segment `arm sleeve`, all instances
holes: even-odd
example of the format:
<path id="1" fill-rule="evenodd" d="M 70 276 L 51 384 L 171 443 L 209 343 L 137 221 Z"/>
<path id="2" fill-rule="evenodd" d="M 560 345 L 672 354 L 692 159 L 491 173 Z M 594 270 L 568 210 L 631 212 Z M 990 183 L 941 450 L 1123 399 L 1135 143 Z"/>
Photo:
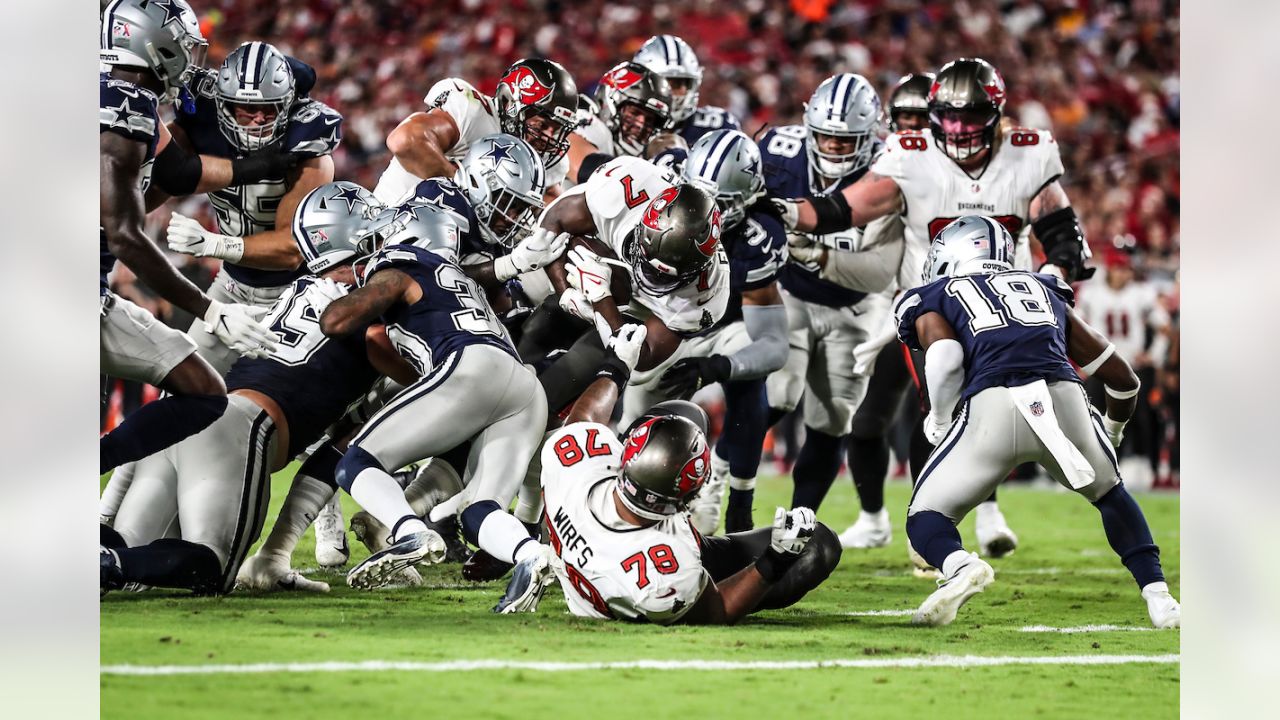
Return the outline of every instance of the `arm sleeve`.
<path id="1" fill-rule="evenodd" d="M 901 265 L 905 247 L 902 222 L 900 216 L 895 214 L 877 220 L 868 225 L 863 235 L 861 248 L 858 252 L 829 251 L 827 262 L 820 274 L 821 278 L 855 290 L 872 293 L 887 289 L 894 281 Z"/>
<path id="2" fill-rule="evenodd" d="M 742 307 L 744 323 L 752 342 L 729 356 L 731 367 L 731 379 L 738 380 L 762 377 L 784 367 L 788 356 L 788 321 L 785 307 L 781 305 L 753 306 L 747 305 Z"/>
<path id="3" fill-rule="evenodd" d="M 963 368 L 963 350 L 958 341 L 951 339 L 945 339 L 933 343 L 926 352 L 925 367 L 928 392 L 931 404 L 931 412 L 935 417 L 950 418 L 963 388 L 964 375 Z"/>

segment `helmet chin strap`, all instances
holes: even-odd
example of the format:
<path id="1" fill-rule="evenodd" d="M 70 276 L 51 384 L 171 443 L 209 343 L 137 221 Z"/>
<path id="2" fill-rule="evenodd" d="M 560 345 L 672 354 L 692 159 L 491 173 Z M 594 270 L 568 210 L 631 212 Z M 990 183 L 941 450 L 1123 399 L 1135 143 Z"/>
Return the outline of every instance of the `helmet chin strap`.
<path id="1" fill-rule="evenodd" d="M 641 508 L 630 501 L 626 494 L 621 491 L 616 479 L 613 486 L 613 494 L 630 512 L 641 518 L 654 521 L 661 521 L 670 516 Z"/>

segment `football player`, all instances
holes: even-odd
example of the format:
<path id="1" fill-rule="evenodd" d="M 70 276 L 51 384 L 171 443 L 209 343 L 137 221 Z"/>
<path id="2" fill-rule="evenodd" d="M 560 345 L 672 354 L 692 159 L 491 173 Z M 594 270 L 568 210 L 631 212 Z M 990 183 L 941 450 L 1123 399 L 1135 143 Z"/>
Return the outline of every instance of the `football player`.
<path id="1" fill-rule="evenodd" d="M 995 580 L 991 566 L 963 548 L 955 525 L 988 495 L 1017 463 L 1039 461 L 1059 483 L 1085 497 L 1099 510 L 1108 542 L 1137 582 L 1155 628 L 1179 627 L 1180 606 L 1170 593 L 1161 569 L 1159 553 L 1142 512 L 1121 481 L 1114 449 L 1135 406 L 1140 384 L 1132 369 L 1109 342 L 1074 313 L 1072 289 L 1060 277 L 1013 270 L 1014 242 L 1008 230 L 992 217 L 967 215 L 948 224 L 935 238 L 924 269 L 924 285 L 905 292 L 894 306 L 899 336 L 908 346 L 925 351 L 931 408 L 923 426 L 930 441 L 937 444 L 914 488 L 905 526 L 912 546 L 943 573 L 939 588 L 923 602 L 912 619 L 918 624 L 945 625 L 953 621 L 960 606 Z M 1107 396 L 1105 417 L 1091 407 L 1072 363 L 1104 381 Z"/>
<path id="2" fill-rule="evenodd" d="M 319 319 L 324 332 L 335 338 L 357 333 L 376 318 L 383 317 L 391 343 L 420 378 L 382 408 L 355 435 L 337 467 L 337 481 L 371 515 L 391 530 L 391 545 L 352 568 L 347 577 L 350 586 L 367 589 L 384 585 L 410 566 L 443 560 L 446 548 L 443 538 L 425 524 L 407 503 L 403 489 L 388 472 L 471 442 L 464 478 L 466 498 L 459 516 L 465 538 L 502 562 L 517 563 L 536 548 L 521 522 L 506 512 L 540 440 L 546 421 L 546 399 L 531 368 L 523 364 L 476 283 L 446 256 L 457 246 L 458 227 L 454 215 L 431 204 L 415 204 L 374 217 L 368 235 L 374 246 L 387 241 L 365 268 L 359 289 L 333 303 Z"/>
<path id="3" fill-rule="evenodd" d="M 853 348 L 867 339 L 884 321 L 890 303 L 882 291 L 892 283 L 894 269 L 869 274 L 856 291 L 822 277 L 822 267 L 798 254 L 778 272 L 788 316 L 790 355 L 783 369 L 768 377 L 767 388 L 774 421 L 797 407 L 804 395 L 805 440 L 793 471 L 795 487 L 791 505 L 818 508 L 839 471 L 854 412 L 866 389 L 866 377 L 853 374 Z M 760 141 L 768 193 L 775 198 L 822 197 L 839 192 L 862 178 L 881 144 L 876 133 L 881 116 L 881 103 L 872 85 L 858 74 L 833 75 L 818 86 L 805 107 L 804 124 L 772 128 Z M 813 244 L 845 254 L 862 254 L 876 246 L 892 253 L 897 243 L 891 227 L 866 230 L 857 229 L 806 239 Z"/>
<path id="4" fill-rule="evenodd" d="M 211 425 L 227 408 L 226 387 L 216 371 L 197 354 L 191 338 L 158 322 L 149 312 L 109 291 L 107 277 L 118 259 L 165 300 L 201 319 L 219 341 L 239 353 L 261 355 L 275 344 L 269 330 L 257 321 L 265 311 L 211 299 L 182 276 L 145 234 L 146 195 L 157 158 L 165 156 L 170 164 L 191 167 L 175 155 L 170 138 L 159 119 L 159 103 L 174 101 L 184 89 L 206 48 L 194 11 L 184 1 L 115 0 L 104 9 L 99 60 L 111 70 L 100 74 L 100 360 L 104 374 L 150 383 L 172 394 L 142 408 L 100 440 L 100 471 L 104 473 L 122 464 L 141 459 Z M 245 168 L 225 163 L 216 169 L 225 181 Z M 202 177 L 201 158 L 194 158 L 196 177 Z"/>
<path id="5" fill-rule="evenodd" d="M 657 35 L 648 39 L 635 54 L 632 61 L 660 75 L 668 81 L 672 95 L 672 106 L 671 111 L 673 130 L 691 147 L 705 134 L 718 130 L 740 130 L 741 126 L 737 118 L 723 108 L 712 106 L 698 106 L 698 99 L 703 76 L 703 69 L 692 49 L 682 38 L 674 35 Z"/>
<path id="6" fill-rule="evenodd" d="M 563 426 L 543 443 L 540 459 L 545 522 L 554 556 L 542 551 L 517 567 L 495 613 L 534 612 L 550 579 L 558 577 L 571 613 L 582 617 L 673 624 L 732 624 L 754 611 L 791 606 L 826 579 L 839 562 L 839 541 L 807 508 L 777 509 L 771 528 L 706 539 L 693 528 L 685 506 L 710 475 L 710 450 L 705 436 L 707 417 L 698 406 L 682 401 L 664 402 L 636 420 L 620 437 L 607 426 L 628 373 L 637 361 L 644 326 L 628 325 L 611 332 L 602 319 L 596 322 L 602 333 L 609 335 L 610 358 L 600 367 L 600 375 L 574 405 Z"/>
<path id="7" fill-rule="evenodd" d="M 300 203 L 297 239 L 311 275 L 297 279 L 285 290 L 266 319 L 282 340 L 267 357 L 238 359 L 225 378 L 231 394 L 227 413 L 202 432 L 137 463 L 135 476 L 112 528 L 101 526 L 100 583 L 103 592 L 120 588 L 126 583 L 190 589 L 201 594 L 229 592 L 245 557 L 261 530 L 270 492 L 270 475 L 321 437 L 327 426 L 343 416 L 349 404 L 366 394 L 380 374 L 373 363 L 378 359 L 366 346 L 364 331 L 333 340 L 322 332 L 318 320 L 329 303 L 345 294 L 355 279 L 352 262 L 358 254 L 352 235 L 375 206 L 371 193 L 350 183 L 331 183 L 313 191 Z M 289 570 L 287 554 L 272 567 L 259 568 L 279 587 L 327 591 L 327 585 L 310 581 Z M 411 382 L 399 365 L 383 363 L 378 366 Z M 175 522 L 181 537 L 166 537 Z M 322 491 L 312 513 L 329 497 Z"/>
<path id="8" fill-rule="evenodd" d="M 529 58 L 517 61 L 504 73 L 492 100 L 461 78 L 449 78 L 435 83 L 425 97 L 426 111 L 413 113 L 396 127 L 387 138 L 387 146 L 394 156 L 374 190 L 374 194 L 387 205 L 402 203 L 424 178 L 454 178 L 457 164 L 476 140 L 501 132 L 524 139 L 539 153 L 547 174 L 547 199 L 556 195 L 569 167 L 567 156 L 570 134 L 578 125 L 578 93 L 573 79 L 561 65 L 547 59 Z"/>
<path id="9" fill-rule="evenodd" d="M 651 141 L 672 127 L 673 92 L 663 76 L 636 62 L 622 62 L 603 75 L 597 87 L 594 101 L 588 100 L 582 113 L 585 121 L 570 137 L 568 177 L 581 185 L 604 163 L 617 156 L 642 157 Z"/>

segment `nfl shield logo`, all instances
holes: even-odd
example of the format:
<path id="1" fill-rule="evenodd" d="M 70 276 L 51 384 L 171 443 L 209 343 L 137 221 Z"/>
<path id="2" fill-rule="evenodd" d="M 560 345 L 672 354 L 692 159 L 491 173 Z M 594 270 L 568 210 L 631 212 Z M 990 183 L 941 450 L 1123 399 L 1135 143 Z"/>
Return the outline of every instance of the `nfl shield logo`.
<path id="1" fill-rule="evenodd" d="M 1030 409 L 1033 415 L 1038 417 L 1043 415 L 1044 411 L 1044 405 L 1039 401 L 1035 401 L 1030 405 Z"/>

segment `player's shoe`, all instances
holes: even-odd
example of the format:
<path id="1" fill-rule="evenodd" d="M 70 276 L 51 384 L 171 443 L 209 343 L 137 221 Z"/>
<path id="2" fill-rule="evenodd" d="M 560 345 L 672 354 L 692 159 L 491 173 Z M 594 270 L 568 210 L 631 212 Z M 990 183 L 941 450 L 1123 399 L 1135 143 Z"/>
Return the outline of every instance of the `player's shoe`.
<path id="1" fill-rule="evenodd" d="M 969 559 L 956 570 L 952 576 L 939 581 L 939 586 L 919 607 L 913 617 L 913 624 L 937 626 L 947 625 L 955 620 L 958 609 L 973 596 L 981 592 L 994 581 L 994 571 L 990 565 L 973 553 L 969 553 Z"/>
<path id="2" fill-rule="evenodd" d="M 427 526 L 441 536 L 447 547 L 444 562 L 455 563 L 464 563 L 472 556 L 472 552 L 462 537 L 457 515 L 450 515 L 438 521 L 432 521 L 428 518 L 423 518 Z"/>
<path id="3" fill-rule="evenodd" d="M 358 542 L 365 546 L 371 555 L 386 549 L 390 532 L 388 528 L 366 511 L 362 510 L 353 515 L 350 522 L 350 530 Z"/>
<path id="4" fill-rule="evenodd" d="M 871 514 L 861 510 L 855 523 L 839 535 L 841 546 L 846 549 L 863 549 L 883 547 L 889 544 L 892 538 L 892 528 L 886 507 L 877 512 Z"/>
<path id="5" fill-rule="evenodd" d="M 339 568 L 347 563 L 350 553 L 348 542 L 344 527 L 339 493 L 335 493 L 334 497 L 322 508 L 314 523 L 316 540 L 315 551 L 316 559 L 320 566 L 329 569 Z"/>
<path id="6" fill-rule="evenodd" d="M 1166 583 L 1162 582 L 1148 584 L 1141 593 L 1146 602 L 1149 615 L 1154 627 L 1164 629 L 1180 627 L 1180 605 L 1177 600 L 1173 598 Z"/>
<path id="7" fill-rule="evenodd" d="M 553 564 L 558 560 L 551 548 L 540 544 L 535 554 L 516 565 L 503 597 L 493 609 L 494 613 L 505 614 L 535 612 L 546 589 L 555 578 L 555 569 Z"/>
<path id="8" fill-rule="evenodd" d="M 236 584 L 237 589 L 256 591 L 288 591 L 329 592 L 330 586 L 324 582 L 310 580 L 291 568 L 286 558 L 256 554 L 244 562 L 237 573 Z"/>
<path id="9" fill-rule="evenodd" d="M 975 530 L 982 557 L 1001 558 L 1010 555 L 1016 550 L 1018 543 L 1017 535 L 1011 530 L 997 504 L 989 501 L 979 504 L 976 510 Z"/>
<path id="10" fill-rule="evenodd" d="M 727 485 L 727 472 L 722 475 L 712 471 L 711 477 L 705 482 L 698 495 L 693 498 L 688 504 L 691 521 L 696 530 L 703 535 L 713 535 L 719 527 L 721 517 L 723 496 Z"/>
<path id="11" fill-rule="evenodd" d="M 104 546 L 100 546 L 100 597 L 105 596 L 109 591 L 122 589 L 125 584 L 119 564 L 119 559 L 115 551 Z"/>
<path id="12" fill-rule="evenodd" d="M 446 548 L 443 539 L 435 532 L 429 529 L 407 535 L 380 552 L 370 556 L 347 572 L 347 585 L 359 589 L 374 589 L 400 581 L 403 570 L 419 564 L 436 564 L 444 559 Z"/>
<path id="13" fill-rule="evenodd" d="M 474 582 L 487 582 L 500 579 L 513 569 L 514 565 L 496 558 L 483 550 L 476 550 L 463 564 L 461 573 L 464 579 Z"/>
<path id="14" fill-rule="evenodd" d="M 907 543 L 909 559 L 913 567 L 913 574 L 916 578 L 935 580 L 940 580 L 942 576 L 940 571 L 936 568 L 930 565 L 914 548 L 908 539 Z"/>

